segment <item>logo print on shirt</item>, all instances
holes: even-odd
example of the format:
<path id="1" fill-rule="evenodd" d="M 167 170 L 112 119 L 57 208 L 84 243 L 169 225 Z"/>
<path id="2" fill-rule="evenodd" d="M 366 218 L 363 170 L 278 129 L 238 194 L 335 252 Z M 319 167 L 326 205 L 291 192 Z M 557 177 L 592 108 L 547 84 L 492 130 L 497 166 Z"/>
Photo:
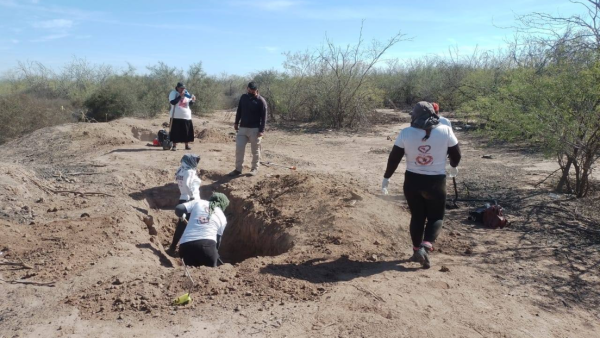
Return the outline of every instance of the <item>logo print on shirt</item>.
<path id="1" fill-rule="evenodd" d="M 428 153 L 430 151 L 431 147 L 430 145 L 422 145 L 424 146 L 419 146 L 418 148 L 419 152 L 427 154 L 425 153 Z"/>
<path id="2" fill-rule="evenodd" d="M 431 145 L 423 145 L 418 147 L 418 151 L 422 154 L 419 154 L 416 158 L 416 164 L 422 166 L 431 165 L 433 162 L 433 157 L 427 153 L 431 150 Z"/>
<path id="3" fill-rule="evenodd" d="M 198 219 L 201 224 L 205 224 L 209 222 L 209 218 L 204 216 L 200 216 Z"/>
<path id="4" fill-rule="evenodd" d="M 187 108 L 188 107 L 188 103 L 186 101 L 186 97 L 182 97 L 182 99 L 180 100 L 178 105 L 183 108 Z"/>

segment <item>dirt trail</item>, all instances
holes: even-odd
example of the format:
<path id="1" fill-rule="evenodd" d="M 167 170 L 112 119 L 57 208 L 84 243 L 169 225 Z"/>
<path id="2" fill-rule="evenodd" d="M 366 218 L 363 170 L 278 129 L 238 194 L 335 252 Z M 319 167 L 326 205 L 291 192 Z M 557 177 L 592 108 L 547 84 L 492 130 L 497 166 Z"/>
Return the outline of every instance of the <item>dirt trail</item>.
<path id="1" fill-rule="evenodd" d="M 354 134 L 298 126 L 268 130 L 263 146 L 264 160 L 298 167 L 297 171 L 262 166 L 258 176 L 231 179 L 225 175 L 233 169 L 234 145 L 229 114 L 216 114 L 209 119 L 195 120 L 199 137 L 191 151 L 201 155 L 202 197 L 207 198 L 213 190 L 228 193 L 232 202 L 226 213 L 229 222 L 221 251 L 226 264 L 217 269 L 199 268 L 191 270 L 198 284 L 192 291 L 193 304 L 183 307 L 170 307 L 170 301 L 191 287 L 177 261 L 163 254 L 173 232 L 178 189 L 172 178 L 184 151 L 170 152 L 146 145 L 165 119 L 147 120 L 124 119 L 104 124 L 73 124 L 39 130 L 28 136 L 0 147 L 0 279 L 0 337 L 320 337 L 558 337 L 597 336 L 600 331 L 599 233 L 592 200 L 590 204 L 552 195 L 537 183 L 554 169 L 552 163 L 518 150 L 483 150 L 472 135 L 459 132 L 464 158 L 458 180 L 461 193 L 476 197 L 492 196 L 503 202 L 514 226 L 501 230 L 485 230 L 465 221 L 468 205 L 450 211 L 429 271 L 407 261 L 410 251 L 406 204 L 401 194 L 403 163 L 391 182 L 391 195 L 380 196 L 379 187 L 392 141 L 404 124 L 400 113 L 383 112 L 393 123 Z M 483 153 L 493 155 L 491 160 L 481 160 Z"/>

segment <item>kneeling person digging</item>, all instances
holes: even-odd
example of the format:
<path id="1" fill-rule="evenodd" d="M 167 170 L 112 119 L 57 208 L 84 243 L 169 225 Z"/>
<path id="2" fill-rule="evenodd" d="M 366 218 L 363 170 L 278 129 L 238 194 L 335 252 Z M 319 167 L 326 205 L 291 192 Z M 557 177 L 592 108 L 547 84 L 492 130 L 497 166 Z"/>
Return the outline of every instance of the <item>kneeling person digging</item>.
<path id="1" fill-rule="evenodd" d="M 230 203 L 228 199 L 223 193 L 214 193 L 208 201 L 199 199 L 180 204 L 175 208 L 175 212 L 178 217 L 183 218 L 186 213 L 190 214 L 190 219 L 186 222 L 179 222 L 175 233 L 183 233 L 180 240 L 174 237 L 170 250 L 173 251 L 179 241 L 179 254 L 186 265 L 195 266 L 203 266 L 216 267 L 219 260 L 218 250 L 227 222 L 224 211 Z"/>

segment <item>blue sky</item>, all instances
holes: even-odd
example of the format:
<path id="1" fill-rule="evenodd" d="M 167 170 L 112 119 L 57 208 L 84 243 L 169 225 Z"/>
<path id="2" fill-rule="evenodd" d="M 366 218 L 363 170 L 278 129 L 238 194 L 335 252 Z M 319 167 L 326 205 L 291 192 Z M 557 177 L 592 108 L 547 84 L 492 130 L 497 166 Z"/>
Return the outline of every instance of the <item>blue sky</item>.
<path id="1" fill-rule="evenodd" d="M 425 2 L 410 1 L 354 0 L 309 1 L 295 0 L 214 1 L 110 0 L 95 1 L 73 0 L 0 0 L 0 73 L 16 66 L 18 61 L 38 61 L 57 70 L 74 57 L 84 58 L 93 63 L 111 65 L 118 69 L 125 69 L 128 61 L 142 72 L 149 65 L 160 61 L 185 69 L 192 63 L 202 61 L 205 70 L 210 74 L 226 73 L 244 75 L 262 69 L 281 69 L 285 51 L 298 51 L 320 46 L 326 34 L 338 44 L 355 43 L 361 23 L 364 18 L 364 36 L 367 41 L 373 39 L 386 40 L 400 30 L 413 40 L 396 44 L 385 58 L 414 59 L 435 54 L 447 54 L 448 48 L 458 48 L 461 54 L 470 54 L 474 49 L 493 50 L 502 47 L 513 34 L 511 29 L 501 28 L 513 26 L 515 15 L 539 11 L 569 15 L 580 11 L 581 7 L 565 0 L 449 1 L 434 0 Z"/>

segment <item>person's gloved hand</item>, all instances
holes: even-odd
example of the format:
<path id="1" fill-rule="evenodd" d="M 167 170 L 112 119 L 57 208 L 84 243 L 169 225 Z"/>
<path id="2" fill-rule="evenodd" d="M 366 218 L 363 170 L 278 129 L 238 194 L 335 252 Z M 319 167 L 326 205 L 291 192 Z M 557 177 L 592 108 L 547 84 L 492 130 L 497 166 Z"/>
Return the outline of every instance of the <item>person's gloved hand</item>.
<path id="1" fill-rule="evenodd" d="M 382 184 L 382 192 L 384 195 L 388 195 L 389 191 L 388 193 L 389 178 L 384 178 Z"/>
<path id="2" fill-rule="evenodd" d="M 448 176 L 451 178 L 453 178 L 457 176 L 458 172 L 458 168 L 456 167 L 452 167 L 450 166 L 446 171 Z"/>

